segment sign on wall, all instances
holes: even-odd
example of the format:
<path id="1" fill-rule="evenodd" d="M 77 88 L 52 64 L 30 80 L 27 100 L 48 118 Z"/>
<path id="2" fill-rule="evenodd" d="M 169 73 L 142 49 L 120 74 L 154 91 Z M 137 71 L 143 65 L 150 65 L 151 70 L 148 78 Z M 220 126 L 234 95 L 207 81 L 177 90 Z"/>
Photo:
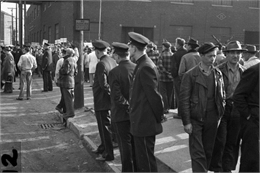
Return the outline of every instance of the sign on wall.
<path id="1" fill-rule="evenodd" d="M 75 30 L 80 31 L 89 31 L 90 29 L 90 20 L 88 19 L 76 19 L 75 24 Z"/>

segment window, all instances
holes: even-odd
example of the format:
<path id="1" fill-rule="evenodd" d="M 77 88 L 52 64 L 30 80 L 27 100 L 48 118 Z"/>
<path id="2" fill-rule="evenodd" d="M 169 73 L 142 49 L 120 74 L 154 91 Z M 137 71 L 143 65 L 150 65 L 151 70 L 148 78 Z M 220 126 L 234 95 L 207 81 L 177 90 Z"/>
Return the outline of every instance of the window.
<path id="1" fill-rule="evenodd" d="M 171 0 L 171 3 L 186 4 L 194 4 L 194 0 Z"/>
<path id="2" fill-rule="evenodd" d="M 48 41 L 51 42 L 51 27 L 49 27 L 48 30 Z"/>
<path id="3" fill-rule="evenodd" d="M 221 6 L 232 6 L 232 0 L 212 0 L 212 5 Z"/>
<path id="4" fill-rule="evenodd" d="M 55 24 L 55 40 L 59 39 L 59 24 Z"/>
<path id="5" fill-rule="evenodd" d="M 259 0 L 251 0 L 251 2 L 250 7 L 253 8 L 260 8 L 259 3 L 260 5 Z"/>
<path id="6" fill-rule="evenodd" d="M 44 3 L 43 8 L 44 8 L 43 11 L 46 11 L 47 5 L 48 4 Z"/>
<path id="7" fill-rule="evenodd" d="M 39 4 L 37 7 L 37 16 L 39 16 L 41 7 Z"/>
<path id="8" fill-rule="evenodd" d="M 34 20 L 36 18 L 37 14 L 37 8 L 35 8 L 34 11 Z"/>

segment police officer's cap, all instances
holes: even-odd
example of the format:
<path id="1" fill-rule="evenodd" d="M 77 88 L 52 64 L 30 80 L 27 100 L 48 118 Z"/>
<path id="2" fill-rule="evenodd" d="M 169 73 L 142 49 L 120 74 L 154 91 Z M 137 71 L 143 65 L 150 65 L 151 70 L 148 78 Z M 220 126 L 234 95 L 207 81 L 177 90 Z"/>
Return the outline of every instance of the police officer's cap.
<path id="1" fill-rule="evenodd" d="M 128 34 L 130 38 L 130 44 L 140 47 L 144 47 L 149 44 L 150 40 L 144 36 L 138 33 L 133 32 L 129 32 Z"/>
<path id="2" fill-rule="evenodd" d="M 126 44 L 117 42 L 113 42 L 112 45 L 114 47 L 114 51 L 115 53 L 120 52 L 125 53 L 123 52 L 128 52 L 129 48 L 130 47 Z"/>
<path id="3" fill-rule="evenodd" d="M 97 40 L 93 42 L 92 41 L 92 45 L 93 45 L 95 49 L 102 50 L 103 50 L 108 47 L 110 46 L 110 44 L 102 40 Z"/>

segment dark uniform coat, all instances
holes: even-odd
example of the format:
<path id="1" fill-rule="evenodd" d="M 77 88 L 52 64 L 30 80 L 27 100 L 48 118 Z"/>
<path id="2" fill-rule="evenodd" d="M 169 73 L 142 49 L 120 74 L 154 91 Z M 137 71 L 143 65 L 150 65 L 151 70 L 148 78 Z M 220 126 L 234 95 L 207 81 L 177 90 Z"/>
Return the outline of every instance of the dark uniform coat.
<path id="1" fill-rule="evenodd" d="M 53 67 L 53 63 L 52 54 L 50 49 L 46 49 L 42 58 L 42 69 L 45 71 L 52 71 Z"/>
<path id="2" fill-rule="evenodd" d="M 114 122 L 118 122 L 125 121 L 129 120 L 129 115 L 128 111 L 129 107 L 129 95 L 130 85 L 133 79 L 133 73 L 136 65 L 129 60 L 124 60 L 119 63 L 119 66 L 116 67 L 110 71 L 109 76 L 109 82 L 111 90 L 111 121 Z"/>
<path id="3" fill-rule="evenodd" d="M 161 122 L 163 115 L 163 104 L 162 97 L 159 93 L 158 90 L 159 74 L 156 66 L 152 61 L 147 55 L 143 55 L 142 57 L 137 60 L 137 64 L 136 68 L 134 72 L 134 78 L 133 83 L 130 90 L 130 113 L 129 111 L 131 126 L 131 131 L 132 135 L 140 137 L 151 136 L 159 134 L 162 132 L 162 127 Z"/>
<path id="4" fill-rule="evenodd" d="M 94 82 L 92 89 L 93 89 L 94 101 L 94 107 L 95 111 L 110 110 L 111 108 L 110 92 L 110 88 L 108 82 L 108 77 L 110 70 L 117 66 L 116 61 L 108 56 L 107 55 L 103 55 L 105 56 L 102 56 L 99 62 L 97 63 L 96 68 Z"/>

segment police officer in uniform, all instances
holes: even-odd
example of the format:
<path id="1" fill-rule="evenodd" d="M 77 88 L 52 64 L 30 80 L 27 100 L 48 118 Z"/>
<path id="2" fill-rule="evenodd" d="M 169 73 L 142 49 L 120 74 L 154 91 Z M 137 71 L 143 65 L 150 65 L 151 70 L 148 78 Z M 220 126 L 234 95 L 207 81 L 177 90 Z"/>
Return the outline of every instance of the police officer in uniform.
<path id="1" fill-rule="evenodd" d="M 130 108 L 129 112 L 131 125 L 131 132 L 134 137 L 135 150 L 137 167 L 137 172 L 158 172 L 157 167 L 156 160 L 154 155 L 154 151 L 156 136 L 163 131 L 161 123 L 163 116 L 163 111 L 164 109 L 163 104 L 162 97 L 159 93 L 158 89 L 159 75 L 156 65 L 152 61 L 146 54 L 146 47 L 149 42 L 149 39 L 140 34 L 133 32 L 129 32 L 130 41 L 129 46 L 130 44 L 130 56 L 136 61 L 137 65 L 134 72 L 134 76 L 130 91 Z"/>
<path id="2" fill-rule="evenodd" d="M 101 60 L 97 63 L 93 87 L 92 86 L 93 91 L 94 101 L 94 106 L 96 118 L 97 120 L 98 128 L 101 140 L 101 144 L 94 152 L 102 155 L 101 156 L 96 158 L 96 160 L 105 161 L 110 161 L 114 160 L 113 148 L 111 136 L 111 133 L 109 129 L 111 125 L 109 111 L 111 109 L 110 90 L 108 79 L 108 77 L 110 70 L 117 66 L 116 61 L 110 57 L 109 57 L 107 53 L 107 49 L 110 45 L 106 42 L 102 40 L 97 40 L 92 43 L 95 48 L 95 53 L 97 57 L 97 58 Z"/>
<path id="3" fill-rule="evenodd" d="M 118 139 L 119 149 L 121 158 L 122 168 L 122 172 L 136 172 L 135 168 L 134 147 L 133 138 L 130 132 L 129 106 L 129 93 L 130 85 L 133 80 L 133 73 L 136 65 L 130 61 L 130 56 L 129 49 L 128 45 L 122 43 L 114 42 L 112 45 L 114 49 L 113 56 L 119 65 L 110 71 L 109 76 L 109 82 L 111 90 L 111 122 L 113 126 L 114 131 Z"/>

